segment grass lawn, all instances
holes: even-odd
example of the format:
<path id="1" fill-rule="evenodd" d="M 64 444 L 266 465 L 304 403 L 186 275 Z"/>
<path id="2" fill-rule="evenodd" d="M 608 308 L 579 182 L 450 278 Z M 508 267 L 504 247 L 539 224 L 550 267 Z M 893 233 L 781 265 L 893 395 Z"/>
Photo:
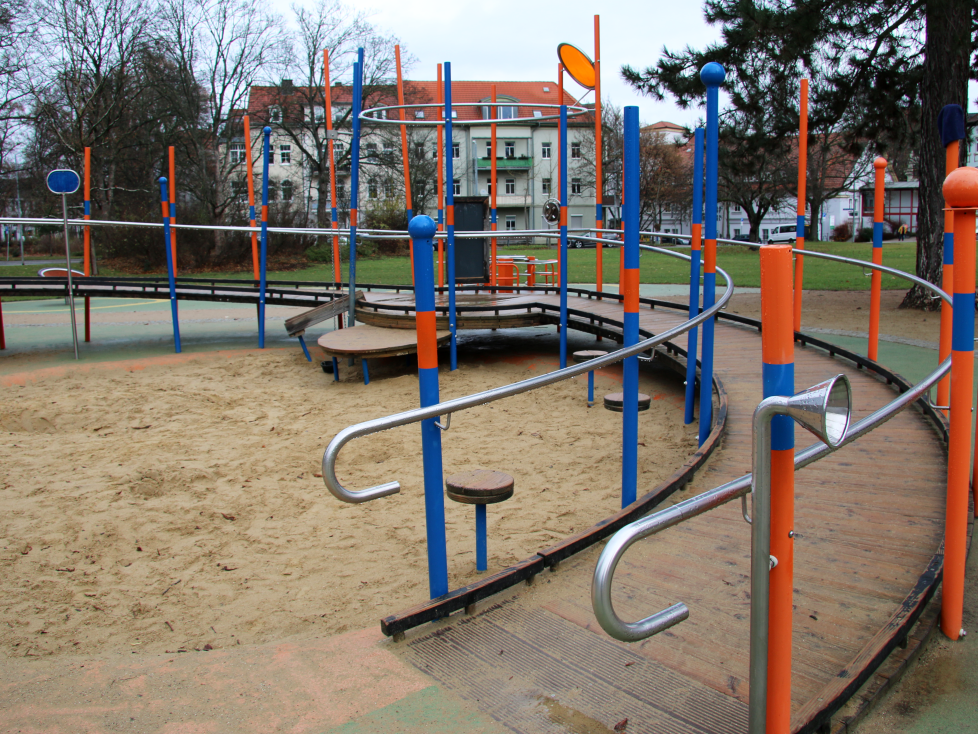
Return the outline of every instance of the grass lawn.
<path id="1" fill-rule="evenodd" d="M 871 278 L 864 276 L 861 268 L 809 257 L 805 261 L 804 285 L 807 290 L 869 290 Z M 357 281 L 363 283 L 388 284 L 406 284 L 411 282 L 409 258 L 401 257 L 359 258 L 357 265 Z M 758 252 L 745 247 L 723 245 L 718 250 L 718 265 L 730 273 L 736 285 L 746 287 L 759 287 Z M 660 254 L 642 251 L 640 276 L 642 283 L 688 283 L 689 267 L 688 262 Z M 571 249 L 569 253 L 569 281 L 573 283 L 594 283 L 596 278 L 595 249 Z M 916 246 L 914 242 L 884 242 L 883 263 L 910 273 L 914 271 Z M 810 242 L 806 244 L 806 249 L 870 261 L 871 243 Z M 268 271 L 268 279 L 323 281 L 332 281 L 332 266 L 328 262 L 290 271 Z M 499 255 L 511 254 L 532 255 L 541 259 L 556 259 L 557 250 L 544 247 L 515 246 L 498 248 Z M 603 248 L 603 275 L 606 283 L 618 283 L 619 249 Z M 38 265 L 0 267 L 0 276 L 36 276 Z M 250 280 L 252 276 L 249 271 L 233 273 L 210 273 L 193 276 Z M 904 280 L 884 274 L 882 280 L 883 289 L 904 289 L 908 287 Z M 102 275 L 119 275 L 123 274 L 103 267 Z M 348 279 L 348 263 L 343 262 L 343 280 Z M 688 248 L 674 247 L 675 252 L 688 253 Z"/>

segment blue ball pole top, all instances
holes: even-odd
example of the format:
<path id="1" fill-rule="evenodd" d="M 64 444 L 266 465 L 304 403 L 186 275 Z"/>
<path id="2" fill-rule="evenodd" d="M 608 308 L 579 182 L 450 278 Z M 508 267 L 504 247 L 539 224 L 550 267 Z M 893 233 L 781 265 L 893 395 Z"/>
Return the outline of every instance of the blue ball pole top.
<path id="1" fill-rule="evenodd" d="M 434 237 L 437 229 L 435 222 L 430 216 L 424 215 L 419 215 L 412 218 L 408 226 L 408 232 L 412 239 L 430 239 Z"/>
<path id="2" fill-rule="evenodd" d="M 263 128 L 263 132 L 266 136 L 270 135 L 271 131 L 272 131 L 270 126 L 266 126 Z"/>
<path id="3" fill-rule="evenodd" d="M 716 62 L 709 62 L 701 69 L 700 74 L 701 81 L 708 87 L 719 87 L 725 80 L 725 71 L 723 66 Z"/>

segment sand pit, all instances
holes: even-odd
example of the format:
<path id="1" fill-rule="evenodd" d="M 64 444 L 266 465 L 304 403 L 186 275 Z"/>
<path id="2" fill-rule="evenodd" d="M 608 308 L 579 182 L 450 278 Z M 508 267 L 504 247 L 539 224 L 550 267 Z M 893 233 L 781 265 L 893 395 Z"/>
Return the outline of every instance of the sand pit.
<path id="1" fill-rule="evenodd" d="M 351 443 L 340 456 L 339 476 L 352 489 L 397 478 L 404 487 L 400 495 L 361 505 L 342 504 L 329 494 L 319 476 L 322 452 L 332 435 L 348 424 L 417 406 L 417 376 L 409 374 L 363 384 L 335 383 L 296 349 L 182 356 L 141 370 L 107 367 L 1 388 L 0 409 L 2 479 L 0 490 L 0 650 L 13 657 L 105 652 L 162 652 L 262 642 L 299 634 L 332 634 L 376 624 L 379 618 L 428 598 L 419 429 L 412 425 Z M 489 573 L 494 572 L 614 512 L 619 505 L 621 415 L 585 405 L 585 377 L 457 415 L 444 439 L 446 473 L 482 466 L 508 472 L 516 478 L 516 494 L 509 502 L 489 507 Z M 641 390 L 654 396 L 651 410 L 640 415 L 640 494 L 671 474 L 695 448 L 695 426 L 682 426 L 681 384 L 672 377 L 643 376 Z M 555 356 L 465 361 L 456 373 L 442 372 L 442 398 L 465 394 L 555 369 Z M 446 501 L 451 588 L 475 581 L 473 508 Z M 621 387 L 616 372 L 597 374 L 597 396 Z"/>

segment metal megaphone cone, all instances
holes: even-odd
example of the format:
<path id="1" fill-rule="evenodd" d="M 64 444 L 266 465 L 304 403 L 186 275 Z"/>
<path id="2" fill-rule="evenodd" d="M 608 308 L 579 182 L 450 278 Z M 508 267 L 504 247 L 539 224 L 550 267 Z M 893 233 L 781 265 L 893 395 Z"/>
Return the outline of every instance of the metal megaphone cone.
<path id="1" fill-rule="evenodd" d="M 783 409 L 778 411 L 788 415 L 832 448 L 838 447 L 845 437 L 850 423 L 851 403 L 851 388 L 847 377 L 843 373 L 832 378 L 808 388 L 786 399 Z"/>

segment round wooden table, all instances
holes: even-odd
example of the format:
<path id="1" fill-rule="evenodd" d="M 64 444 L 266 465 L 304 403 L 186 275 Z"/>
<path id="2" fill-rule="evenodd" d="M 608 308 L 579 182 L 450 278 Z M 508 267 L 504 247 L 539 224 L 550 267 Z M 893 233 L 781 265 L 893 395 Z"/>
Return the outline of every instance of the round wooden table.
<path id="1" fill-rule="evenodd" d="M 367 367 L 368 358 L 392 357 L 417 353 L 417 332 L 412 329 L 393 329 L 364 325 L 359 325 L 355 327 L 335 330 L 322 335 L 316 342 L 333 360 L 334 379 L 339 380 L 337 357 L 343 356 L 360 357 L 362 361 L 364 380 L 364 384 L 369 384 L 369 375 Z M 451 335 L 450 331 L 436 331 L 436 338 L 439 345 L 449 342 Z"/>

